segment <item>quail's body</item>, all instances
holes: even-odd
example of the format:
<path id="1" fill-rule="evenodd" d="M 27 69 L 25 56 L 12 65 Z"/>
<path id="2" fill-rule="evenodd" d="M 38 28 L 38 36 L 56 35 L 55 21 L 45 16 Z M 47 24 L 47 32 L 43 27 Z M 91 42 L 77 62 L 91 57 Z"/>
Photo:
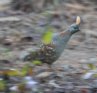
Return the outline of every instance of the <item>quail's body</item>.
<path id="1" fill-rule="evenodd" d="M 25 59 L 30 61 L 39 60 L 44 63 L 51 64 L 58 59 L 64 50 L 66 44 L 70 38 L 71 37 L 71 33 L 70 35 L 67 31 L 65 34 L 65 38 L 64 36 L 60 36 L 59 33 L 57 33 L 53 34 L 52 43 L 46 45 L 44 44 L 41 45 L 40 49 L 39 49 L 35 51 L 31 53 L 33 54 L 28 55 Z"/>
<path id="2" fill-rule="evenodd" d="M 65 47 L 71 36 L 75 33 L 79 31 L 79 25 L 78 24 L 75 24 L 71 25 L 67 31 L 64 31 L 60 33 L 54 33 L 52 37 L 52 42 L 49 44 L 45 44 L 47 45 L 43 44 L 40 48 L 40 49 L 34 52 L 26 57 L 24 58 L 27 60 L 32 60 L 30 61 L 38 60 L 42 61 L 44 63 L 51 64 L 58 59 L 64 50 Z"/>

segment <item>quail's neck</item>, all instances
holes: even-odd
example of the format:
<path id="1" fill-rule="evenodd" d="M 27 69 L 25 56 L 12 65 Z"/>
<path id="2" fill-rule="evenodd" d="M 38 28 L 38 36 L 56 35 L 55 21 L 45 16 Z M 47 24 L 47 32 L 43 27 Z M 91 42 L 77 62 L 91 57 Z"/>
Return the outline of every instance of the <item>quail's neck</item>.
<path id="1" fill-rule="evenodd" d="M 63 32 L 55 34 L 53 37 L 53 43 L 55 44 L 56 48 L 57 56 L 60 56 L 62 52 L 63 52 L 65 47 L 71 36 L 71 33 L 67 31 L 63 31 Z"/>

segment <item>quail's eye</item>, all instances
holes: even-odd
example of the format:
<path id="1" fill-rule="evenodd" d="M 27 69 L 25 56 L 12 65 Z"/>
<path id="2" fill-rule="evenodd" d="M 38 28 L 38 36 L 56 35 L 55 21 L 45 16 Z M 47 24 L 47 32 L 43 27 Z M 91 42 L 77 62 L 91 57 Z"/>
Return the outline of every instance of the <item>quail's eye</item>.
<path id="1" fill-rule="evenodd" d="M 77 29 L 77 27 L 74 27 L 74 29 Z"/>

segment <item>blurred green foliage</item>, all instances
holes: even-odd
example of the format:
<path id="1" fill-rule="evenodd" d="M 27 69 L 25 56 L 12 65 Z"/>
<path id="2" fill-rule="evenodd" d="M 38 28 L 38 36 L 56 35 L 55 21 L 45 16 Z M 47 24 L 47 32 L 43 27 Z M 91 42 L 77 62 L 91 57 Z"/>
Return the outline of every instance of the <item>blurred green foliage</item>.
<path id="1" fill-rule="evenodd" d="M 0 80 L 0 91 L 4 91 L 5 89 L 5 81 L 1 79 Z"/>
<path id="2" fill-rule="evenodd" d="M 47 31 L 43 34 L 42 40 L 43 44 L 50 44 L 52 40 L 53 30 L 51 27 L 47 27 Z"/>
<path id="3" fill-rule="evenodd" d="M 32 64 L 37 65 L 41 65 L 43 63 L 41 61 L 37 60 L 36 60 L 32 62 Z"/>

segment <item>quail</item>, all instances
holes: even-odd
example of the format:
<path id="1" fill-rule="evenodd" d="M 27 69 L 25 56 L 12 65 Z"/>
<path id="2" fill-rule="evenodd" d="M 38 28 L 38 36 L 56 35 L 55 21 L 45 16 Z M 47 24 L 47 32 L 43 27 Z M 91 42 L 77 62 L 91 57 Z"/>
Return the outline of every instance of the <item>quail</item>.
<path id="1" fill-rule="evenodd" d="M 24 58 L 25 61 L 31 61 L 31 62 L 35 60 L 38 60 L 42 62 L 43 63 L 51 64 L 57 60 L 61 55 L 64 50 L 65 47 L 67 43 L 70 39 L 73 34 L 75 34 L 75 33 L 80 31 L 79 27 L 80 23 L 81 20 L 79 16 L 77 16 L 76 21 L 77 22 L 73 24 L 65 31 L 60 32 L 56 33 L 53 33 L 51 43 L 49 44 L 42 44 L 40 48 L 34 52 L 32 53 L 31 53 Z"/>

